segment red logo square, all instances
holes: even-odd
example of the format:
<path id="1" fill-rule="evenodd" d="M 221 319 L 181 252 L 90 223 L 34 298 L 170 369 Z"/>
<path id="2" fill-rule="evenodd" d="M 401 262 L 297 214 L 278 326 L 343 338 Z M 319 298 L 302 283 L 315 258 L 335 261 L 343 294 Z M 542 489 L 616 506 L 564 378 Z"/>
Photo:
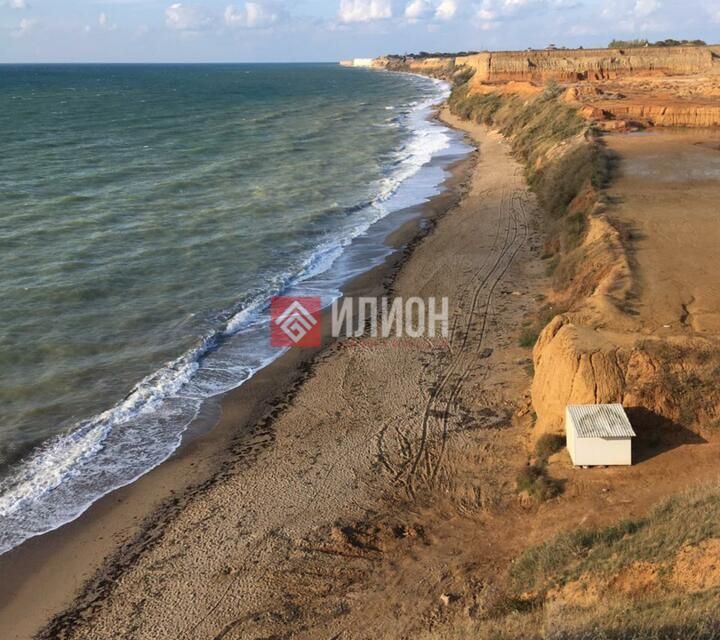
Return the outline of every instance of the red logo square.
<path id="1" fill-rule="evenodd" d="M 321 343 L 321 297 L 297 297 L 279 296 L 273 298 L 271 302 L 271 346 L 286 347 L 319 347 Z"/>

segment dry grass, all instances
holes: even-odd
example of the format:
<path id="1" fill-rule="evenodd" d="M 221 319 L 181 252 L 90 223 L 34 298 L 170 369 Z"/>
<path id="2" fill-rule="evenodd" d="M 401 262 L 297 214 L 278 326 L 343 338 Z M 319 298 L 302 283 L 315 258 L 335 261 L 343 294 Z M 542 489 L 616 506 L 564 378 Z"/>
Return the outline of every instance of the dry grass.
<path id="1" fill-rule="evenodd" d="M 534 500 L 540 502 L 551 499 L 559 495 L 562 491 L 562 486 L 555 480 L 548 476 L 546 466 L 542 461 L 538 463 L 526 466 L 519 472 L 516 478 L 516 485 L 518 492 L 525 493 Z"/>
<path id="2" fill-rule="evenodd" d="M 553 287 L 560 292 L 565 291 L 571 284 L 583 255 L 575 253 L 584 240 L 588 225 L 588 217 L 601 197 L 600 190 L 607 184 L 612 166 L 612 159 L 597 139 L 589 124 L 572 108 L 559 99 L 561 89 L 551 83 L 540 96 L 528 99 L 517 96 L 494 93 L 484 94 L 470 94 L 468 84 L 457 84 L 449 100 L 452 111 L 462 117 L 480 122 L 497 129 L 509 140 L 515 153 L 525 163 L 527 179 L 545 213 L 546 257 L 552 259 L 548 267 L 553 276 Z M 521 336 L 520 345 L 527 346 L 534 344 L 532 332 L 528 331 Z"/>
<path id="3" fill-rule="evenodd" d="M 632 569 L 633 564 L 642 562 L 661 567 L 659 581 L 668 580 L 672 565 L 680 550 L 720 536 L 720 486 L 712 485 L 680 495 L 663 503 L 644 518 L 625 521 L 611 527 L 578 530 L 561 535 L 546 544 L 527 550 L 513 564 L 504 587 L 486 588 L 478 593 L 474 607 L 421 637 L 426 640 L 470 638 L 580 640 L 709 640 L 720 638 L 720 587 L 696 591 L 683 591 L 677 587 L 642 590 L 632 595 L 612 589 L 613 578 Z M 597 601 L 590 603 L 579 600 L 558 600 L 556 594 L 565 586 L 587 576 L 598 584 L 609 585 Z"/>

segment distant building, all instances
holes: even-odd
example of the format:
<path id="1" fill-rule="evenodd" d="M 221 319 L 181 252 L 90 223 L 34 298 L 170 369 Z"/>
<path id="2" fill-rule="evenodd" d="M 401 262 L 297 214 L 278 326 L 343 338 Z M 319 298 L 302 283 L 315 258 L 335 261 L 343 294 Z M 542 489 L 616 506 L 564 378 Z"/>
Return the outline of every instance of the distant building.
<path id="1" fill-rule="evenodd" d="M 568 405 L 566 409 L 566 435 L 568 451 L 574 465 L 580 466 L 632 465 L 632 439 L 636 435 L 621 404 L 598 404 L 596 405 Z"/>
<path id="2" fill-rule="evenodd" d="M 339 64 L 346 67 L 364 67 L 362 68 L 372 67 L 373 62 L 373 58 L 355 58 L 348 60 L 341 60 Z"/>

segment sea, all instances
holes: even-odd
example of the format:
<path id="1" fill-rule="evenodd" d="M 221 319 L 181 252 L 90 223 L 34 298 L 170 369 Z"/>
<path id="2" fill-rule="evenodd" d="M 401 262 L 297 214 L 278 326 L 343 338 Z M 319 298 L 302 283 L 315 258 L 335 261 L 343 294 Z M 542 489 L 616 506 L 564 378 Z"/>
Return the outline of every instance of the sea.
<path id="1" fill-rule="evenodd" d="M 242 384 L 284 352 L 270 345 L 268 307 L 274 295 L 318 295 L 329 305 L 349 279 L 381 263 L 391 251 L 385 240 L 390 231 L 419 213 L 417 207 L 439 192 L 451 163 L 470 151 L 458 134 L 432 119 L 434 106 L 448 95 L 448 85 L 425 77 L 324 64 L 218 65 L 1 65 L 0 79 L 0 554 L 76 518 L 102 496 L 137 479 L 173 454 L 207 402 Z"/>

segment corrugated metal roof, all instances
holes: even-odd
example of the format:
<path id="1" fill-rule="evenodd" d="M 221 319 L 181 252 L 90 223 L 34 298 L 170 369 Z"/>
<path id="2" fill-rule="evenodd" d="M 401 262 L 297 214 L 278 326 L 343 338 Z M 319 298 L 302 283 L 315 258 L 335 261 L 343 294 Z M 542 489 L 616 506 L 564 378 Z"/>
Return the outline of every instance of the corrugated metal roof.
<path id="1" fill-rule="evenodd" d="M 575 427 L 578 438 L 623 438 L 636 436 L 634 431 L 621 404 L 598 404 L 594 405 L 568 405 L 568 411 Z"/>

